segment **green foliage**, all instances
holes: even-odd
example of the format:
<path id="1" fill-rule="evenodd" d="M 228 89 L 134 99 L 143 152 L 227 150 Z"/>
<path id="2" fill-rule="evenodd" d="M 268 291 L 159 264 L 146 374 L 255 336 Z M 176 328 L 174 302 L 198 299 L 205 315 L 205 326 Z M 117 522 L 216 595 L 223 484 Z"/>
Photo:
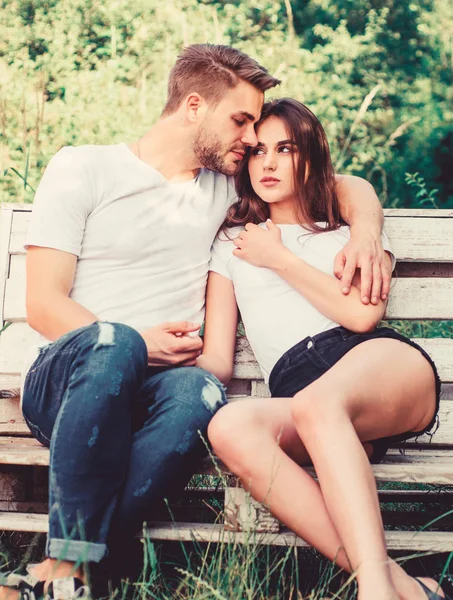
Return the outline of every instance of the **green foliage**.
<path id="1" fill-rule="evenodd" d="M 436 197 L 438 190 L 434 189 L 428 190 L 426 183 L 423 177 L 417 172 L 413 174 L 405 173 L 406 183 L 411 186 L 417 190 L 415 196 L 423 206 L 425 204 L 430 208 L 438 208 L 436 201 Z"/>
<path id="2" fill-rule="evenodd" d="M 422 0 L 406 3 L 388 0 L 252 0 L 246 3 L 239 0 L 177 0 L 172 4 L 159 0 L 37 0 L 12 0 L 0 4 L 0 171 L 3 175 L 0 201 L 31 201 L 43 169 L 52 155 L 63 145 L 128 141 L 142 134 L 159 115 L 166 96 L 166 79 L 173 62 L 184 44 L 207 41 L 234 45 L 255 57 L 282 81 L 282 86 L 269 95 L 295 97 L 309 105 L 325 124 L 337 170 L 370 178 L 387 206 L 427 206 L 429 195 L 414 197 L 414 188 L 406 184 L 405 173 L 421 173 L 427 190 L 437 189 L 436 206 L 453 207 L 453 183 L 450 176 L 453 151 L 452 37 L 453 13 L 448 0 Z"/>

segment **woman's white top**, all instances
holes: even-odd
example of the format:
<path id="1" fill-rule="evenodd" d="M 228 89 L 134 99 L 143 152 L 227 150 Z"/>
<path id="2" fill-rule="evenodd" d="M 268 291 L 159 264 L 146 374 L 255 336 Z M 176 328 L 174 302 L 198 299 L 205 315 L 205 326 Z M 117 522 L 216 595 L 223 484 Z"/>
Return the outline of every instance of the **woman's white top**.
<path id="1" fill-rule="evenodd" d="M 237 227 L 228 230 L 227 235 L 220 233 L 213 245 L 210 270 L 219 273 L 232 281 L 238 306 L 240 311 L 246 334 L 266 382 L 273 367 L 284 353 L 304 338 L 332 329 L 338 325 L 320 312 L 299 292 L 269 268 L 256 267 L 232 254 L 235 246 L 232 240 L 245 228 Z M 282 243 L 297 256 L 326 274 L 334 276 L 334 261 L 337 254 L 350 239 L 349 226 L 343 226 L 334 231 L 313 233 L 296 224 L 278 225 L 282 233 Z M 383 232 L 382 241 L 384 249 L 391 252 L 387 236 Z M 392 269 L 396 263 L 392 253 Z M 266 228 L 262 222 L 261 227 Z"/>

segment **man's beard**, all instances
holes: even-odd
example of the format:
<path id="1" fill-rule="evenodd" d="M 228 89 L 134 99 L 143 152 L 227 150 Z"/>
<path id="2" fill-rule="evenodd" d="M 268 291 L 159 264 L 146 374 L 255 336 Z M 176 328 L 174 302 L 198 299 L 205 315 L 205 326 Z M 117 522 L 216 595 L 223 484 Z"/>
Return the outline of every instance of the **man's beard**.
<path id="1" fill-rule="evenodd" d="M 227 175 L 233 175 L 237 172 L 239 161 L 233 161 L 228 165 L 224 159 L 228 151 L 225 150 L 219 137 L 201 126 L 193 143 L 193 152 L 199 163 L 202 167 L 211 170 Z"/>

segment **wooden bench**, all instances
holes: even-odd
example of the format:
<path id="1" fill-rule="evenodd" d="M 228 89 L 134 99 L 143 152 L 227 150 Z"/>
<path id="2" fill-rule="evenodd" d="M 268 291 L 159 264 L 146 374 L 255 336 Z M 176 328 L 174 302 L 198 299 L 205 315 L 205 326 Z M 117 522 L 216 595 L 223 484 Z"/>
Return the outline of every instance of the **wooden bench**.
<path id="1" fill-rule="evenodd" d="M 0 342 L 0 530 L 45 532 L 47 527 L 46 507 L 48 451 L 33 439 L 20 413 L 18 392 L 21 366 L 32 332 L 25 321 L 25 267 L 24 237 L 31 213 L 31 205 L 3 204 L 0 213 L 0 324 L 3 328 Z M 453 506 L 453 339 L 430 338 L 416 340 L 431 354 L 436 363 L 443 383 L 443 392 L 440 410 L 440 426 L 431 439 L 425 436 L 408 445 L 403 453 L 397 448 L 391 449 L 383 462 L 373 468 L 380 487 L 389 483 L 415 484 L 416 489 L 398 489 L 381 491 L 382 503 L 421 502 L 434 503 L 434 512 L 410 513 L 417 516 L 416 530 L 392 531 L 392 525 L 403 523 L 404 512 L 389 513 L 387 537 L 389 550 L 453 551 L 453 518 L 446 516 L 428 530 L 426 524 Z M 392 209 L 386 211 L 386 229 L 398 260 L 397 277 L 394 282 L 386 318 L 392 320 L 453 320 L 453 210 L 414 210 Z M 224 510 L 219 509 L 220 518 L 211 518 L 209 522 L 178 520 L 150 524 L 149 533 L 152 539 L 244 542 L 252 540 L 265 544 L 304 546 L 304 542 L 285 529 L 262 507 L 250 499 L 228 474 L 220 486 L 214 490 L 199 489 L 198 494 L 224 496 Z M 231 398 L 268 396 L 268 390 L 245 339 L 238 344 L 234 376 L 228 390 Z M 212 478 L 216 471 L 206 466 L 203 472 Z"/>

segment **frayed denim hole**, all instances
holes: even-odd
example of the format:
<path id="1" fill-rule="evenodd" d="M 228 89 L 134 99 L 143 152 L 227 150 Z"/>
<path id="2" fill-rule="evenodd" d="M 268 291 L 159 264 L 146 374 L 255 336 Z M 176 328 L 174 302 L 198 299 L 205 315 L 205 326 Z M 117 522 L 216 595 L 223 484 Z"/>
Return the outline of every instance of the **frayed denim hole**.
<path id="1" fill-rule="evenodd" d="M 98 322 L 99 331 L 98 338 L 97 342 L 93 348 L 95 351 L 101 348 L 111 346 L 115 346 L 115 331 L 114 327 L 111 323 L 105 322 Z"/>
<path id="2" fill-rule="evenodd" d="M 201 399 L 206 408 L 212 413 L 214 414 L 220 407 L 224 405 L 226 401 L 225 390 L 224 386 L 219 382 L 215 381 L 207 376 L 205 376 L 205 383 L 202 389 L 201 394 Z"/>

